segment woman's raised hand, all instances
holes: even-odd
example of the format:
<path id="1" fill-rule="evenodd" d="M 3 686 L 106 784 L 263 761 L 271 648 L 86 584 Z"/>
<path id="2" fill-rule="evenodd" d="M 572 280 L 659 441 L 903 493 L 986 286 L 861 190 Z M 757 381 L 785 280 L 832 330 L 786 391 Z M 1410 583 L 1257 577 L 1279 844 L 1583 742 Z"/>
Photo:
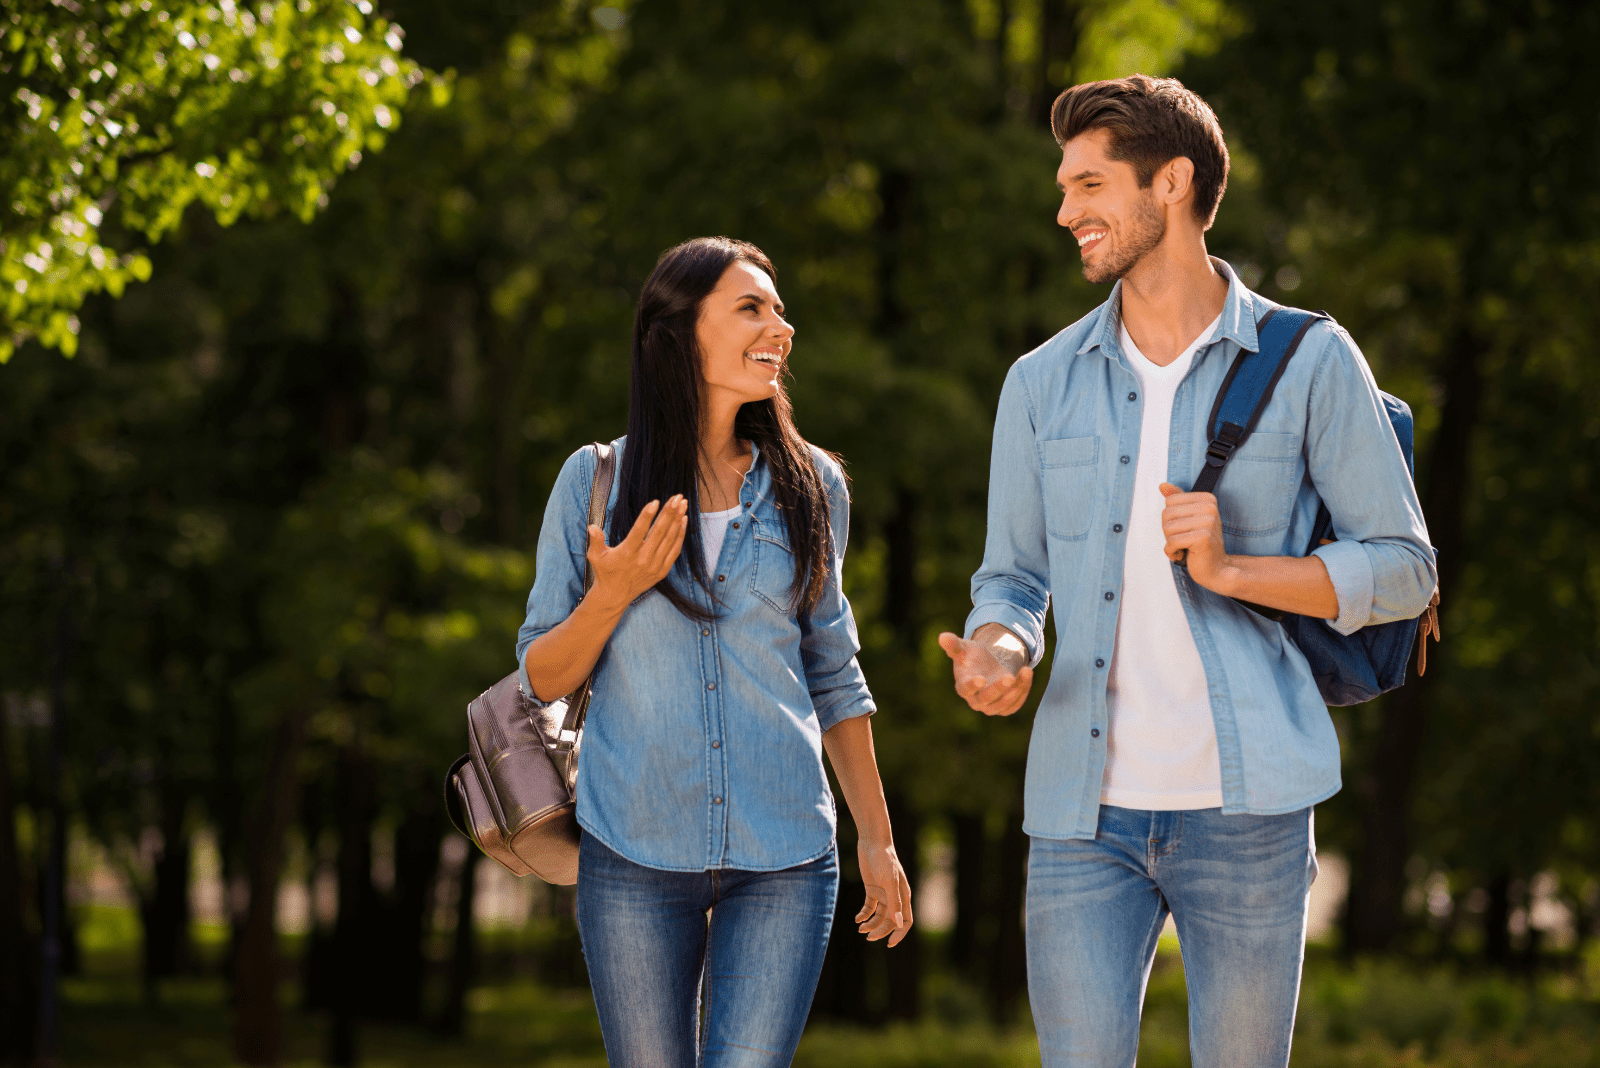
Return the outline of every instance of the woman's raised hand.
<path id="1" fill-rule="evenodd" d="M 589 542 L 586 556 L 596 575 L 594 593 L 622 609 L 668 576 L 681 551 L 687 528 L 687 500 L 681 495 L 675 495 L 662 506 L 659 501 L 652 501 L 643 508 L 626 537 L 617 546 L 607 546 L 603 530 L 595 525 L 588 526 Z"/>

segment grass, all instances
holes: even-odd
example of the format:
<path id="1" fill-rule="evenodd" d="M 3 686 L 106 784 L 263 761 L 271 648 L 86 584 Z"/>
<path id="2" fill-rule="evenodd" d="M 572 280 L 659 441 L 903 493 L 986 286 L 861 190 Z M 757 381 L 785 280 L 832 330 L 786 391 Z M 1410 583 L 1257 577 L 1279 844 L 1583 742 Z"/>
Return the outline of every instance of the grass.
<path id="1" fill-rule="evenodd" d="M 1301 1068 L 1362 1068 L 1394 1065 L 1439 1068 L 1600 1068 L 1600 951 L 1592 954 L 1583 973 L 1527 980 L 1378 961 L 1348 967 L 1313 946 L 1303 985 L 1293 1063 Z M 155 1005 L 144 1005 L 135 975 L 136 945 L 127 942 L 128 918 L 96 913 L 84 918 L 85 976 L 65 981 L 64 1064 L 88 1068 L 216 1068 L 230 1063 L 226 987 L 216 978 L 164 982 Z M 478 987 L 470 995 L 468 1035 L 453 1041 L 419 1028 L 362 1023 L 358 1047 L 363 1068 L 538 1065 L 547 1068 L 603 1068 L 604 1052 L 589 996 L 585 990 L 552 990 L 520 979 Z M 997 1030 L 980 1020 L 978 993 L 946 974 L 930 976 L 925 1020 L 874 1030 L 821 1023 L 809 1028 L 794 1063 L 801 1068 L 932 1068 L 1013 1068 L 1040 1063 L 1030 1027 Z M 1187 1068 L 1187 1012 L 1181 958 L 1174 943 L 1163 944 L 1147 993 L 1139 1061 L 1142 1068 Z M 320 1065 L 328 1028 L 325 1015 L 289 1012 L 288 1059 L 294 1065 Z"/>

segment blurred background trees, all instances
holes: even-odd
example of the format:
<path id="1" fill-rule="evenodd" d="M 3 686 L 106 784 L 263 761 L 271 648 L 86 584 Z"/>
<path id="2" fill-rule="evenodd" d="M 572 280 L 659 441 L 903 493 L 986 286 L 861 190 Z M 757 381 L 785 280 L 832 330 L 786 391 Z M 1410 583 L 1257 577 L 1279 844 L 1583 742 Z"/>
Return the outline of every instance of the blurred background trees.
<path id="1" fill-rule="evenodd" d="M 934 635 L 961 622 L 980 549 L 991 413 L 1008 364 L 1101 302 L 1057 227 L 1048 104 L 1066 84 L 1139 70 L 1177 73 L 1218 107 L 1236 163 L 1211 246 L 1269 297 L 1329 311 L 1354 331 L 1380 378 L 1419 414 L 1419 480 L 1443 567 L 1445 636 L 1424 681 L 1340 717 L 1348 789 L 1321 809 L 1322 842 L 1355 862 L 1344 942 L 1349 951 L 1486 959 L 1504 967 L 1560 964 L 1591 943 L 1598 908 L 1595 769 L 1597 380 L 1587 353 L 1597 266 L 1596 115 L 1567 85 L 1597 27 L 1579 5 L 1272 4 L 1259 0 L 828 0 L 758 12 L 716 0 L 299 5 L 15 5 L 0 68 L 8 127 L 26 134 L 0 147 L 8 365 L 1 369 L 0 618 L 0 958 L 35 961 L 43 916 L 58 909 L 69 972 L 79 911 L 44 894 L 52 840 L 94 841 L 138 901 L 145 997 L 159 1003 L 164 981 L 210 968 L 232 978 L 234 1053 L 247 1064 L 284 1057 L 279 979 L 298 979 L 300 1005 L 326 1013 L 325 1060 L 356 1063 L 363 1018 L 461 1029 L 467 988 L 496 964 L 472 938 L 476 864 L 456 851 L 438 805 L 438 778 L 461 747 L 461 710 L 509 665 L 548 485 L 571 450 L 623 428 L 631 305 L 658 252 L 690 235 L 727 232 L 766 249 L 798 329 L 792 388 L 803 433 L 849 460 L 856 501 L 846 582 L 859 618 L 894 820 L 915 880 L 951 885 L 950 927 L 885 953 L 838 924 L 815 1012 L 864 1024 L 969 1011 L 1011 1022 L 1023 996 L 1020 794 L 1028 721 L 982 722 L 952 698 Z M 565 892 L 539 890 L 545 933 L 531 955 L 543 983 L 583 984 Z M 190 908 L 199 842 L 215 844 L 226 929 L 219 955 L 196 944 Z M 300 940 L 279 937 L 279 889 L 292 884 L 329 900 Z M 27 1012 L 7 1013 L 6 1052 L 21 1060 L 32 1043 Z M 1542 944 L 1538 906 L 1571 918 L 1563 945 Z M 6 1004 L 29 1003 L 36 972 L 7 969 Z M 841 911 L 860 899 L 847 866 Z"/>

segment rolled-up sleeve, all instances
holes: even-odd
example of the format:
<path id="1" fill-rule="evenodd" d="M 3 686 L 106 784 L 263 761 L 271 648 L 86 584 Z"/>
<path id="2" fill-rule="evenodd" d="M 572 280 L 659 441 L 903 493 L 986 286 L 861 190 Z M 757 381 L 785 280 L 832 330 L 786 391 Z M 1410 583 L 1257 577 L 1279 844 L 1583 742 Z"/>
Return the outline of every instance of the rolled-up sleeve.
<path id="1" fill-rule="evenodd" d="M 1437 582 L 1435 558 L 1414 486 L 1370 368 L 1352 339 L 1339 327 L 1317 329 L 1326 339 L 1309 395 L 1306 449 L 1309 476 L 1331 517 L 1336 540 L 1313 551 L 1325 564 L 1338 597 L 1339 615 L 1329 625 L 1346 636 L 1367 625 L 1418 617 L 1429 604 Z"/>
<path id="2" fill-rule="evenodd" d="M 525 621 L 519 629 L 515 651 L 522 691 L 532 697 L 534 692 L 526 671 L 525 654 L 534 640 L 567 619 L 582 598 L 587 546 L 588 499 L 593 475 L 593 452 L 585 447 L 568 458 L 558 476 L 546 507 L 537 548 L 535 581 L 528 597 Z"/>
<path id="3" fill-rule="evenodd" d="M 1043 493 L 1036 442 L 1034 408 L 1019 365 L 1013 365 L 1002 390 L 994 428 L 987 514 L 987 534 L 983 562 L 972 578 L 973 609 L 966 620 L 965 633 L 969 639 L 983 625 L 997 622 L 1015 633 L 1026 644 L 1031 664 L 1037 665 L 1043 655 L 1045 622 L 1049 604 L 1049 567 Z"/>
<path id="4" fill-rule="evenodd" d="M 857 658 L 860 648 L 858 633 L 851 607 L 842 589 L 841 576 L 848 535 L 850 501 L 843 475 L 831 459 L 818 453 L 816 458 L 829 499 L 832 552 L 822 595 L 812 610 L 800 615 L 802 665 L 814 709 L 823 732 L 843 721 L 877 711 Z"/>

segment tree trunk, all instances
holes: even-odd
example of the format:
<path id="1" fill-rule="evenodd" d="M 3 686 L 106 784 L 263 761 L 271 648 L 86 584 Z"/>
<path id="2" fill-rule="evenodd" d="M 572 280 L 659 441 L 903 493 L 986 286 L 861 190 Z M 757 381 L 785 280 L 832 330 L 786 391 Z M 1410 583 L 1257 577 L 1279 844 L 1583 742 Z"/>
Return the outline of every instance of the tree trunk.
<path id="1" fill-rule="evenodd" d="M 989 978 L 989 1001 L 992 1017 L 997 1025 L 1005 1026 L 1012 1022 L 1018 997 L 1026 984 L 1026 962 L 1022 913 L 1025 897 L 1029 838 L 1021 829 L 1021 812 L 1007 814 L 1006 828 L 999 845 L 1000 866 L 995 915 L 995 933 Z"/>
<path id="2" fill-rule="evenodd" d="M 15 794 L 12 779 L 9 723 L 0 717 L 0 961 L 12 962 L 0 968 L 0 1004 L 6 1007 L 0 1014 L 0 1065 L 26 1065 L 34 1051 L 37 997 L 37 975 L 38 947 L 30 936 L 24 910 L 25 895 L 21 862 L 15 834 L 16 821 Z"/>
<path id="3" fill-rule="evenodd" d="M 146 1001 L 153 1004 L 157 999 L 158 980 L 178 975 L 187 965 L 190 918 L 189 889 L 192 851 L 186 825 L 188 798 L 177 784 L 167 781 L 160 786 L 162 852 L 155 865 L 155 883 L 149 898 L 141 903 L 140 911 L 144 931 L 142 976 Z"/>
<path id="4" fill-rule="evenodd" d="M 1050 128 L 1053 105 L 1056 98 L 1071 82 L 1071 68 L 1080 40 L 1080 5 L 1074 0 L 1042 0 L 1040 7 L 1040 53 L 1037 60 L 1036 84 L 1029 106 L 1029 117 L 1032 122 L 1046 129 Z M 1067 74 L 1062 75 L 1059 67 L 1065 65 Z M 1058 77 L 1052 77 L 1053 68 L 1057 73 Z"/>
<path id="5" fill-rule="evenodd" d="M 1412 810 L 1417 772 L 1425 744 L 1440 665 L 1433 672 L 1420 678 L 1413 676 L 1405 686 L 1381 699 L 1379 728 L 1359 802 L 1362 837 L 1353 868 L 1345 938 L 1347 952 L 1386 952 L 1395 948 L 1404 929 L 1402 902 L 1406 887 L 1405 867 L 1412 851 Z M 1466 553 L 1465 513 L 1470 477 L 1471 442 L 1480 416 L 1485 340 L 1463 326 L 1454 337 L 1443 381 L 1445 398 L 1439 427 L 1431 444 L 1421 498 L 1429 533 L 1438 553 L 1439 589 L 1445 604 L 1457 585 Z"/>
<path id="6" fill-rule="evenodd" d="M 284 857 L 286 832 L 291 824 L 298 791 L 298 761 L 303 744 L 306 715 L 302 706 L 284 710 L 275 730 L 272 746 L 248 841 L 248 872 L 249 900 L 235 959 L 233 1039 L 234 1055 L 240 1063 L 257 1068 L 279 1064 L 283 1054 L 283 1015 L 279 997 L 280 966 L 275 925 L 279 882 Z"/>
<path id="7" fill-rule="evenodd" d="M 949 964 L 957 975 L 971 975 L 982 958 L 979 947 L 983 920 L 987 914 L 985 903 L 989 854 L 984 815 L 958 814 L 951 817 L 955 838 L 954 876 L 955 918 L 949 941 Z"/>
<path id="8" fill-rule="evenodd" d="M 1511 876 L 1503 871 L 1490 879 L 1488 885 L 1488 902 L 1483 916 L 1484 956 L 1489 963 L 1497 967 L 1506 967 L 1512 958 L 1512 949 L 1509 922 L 1511 910 Z"/>
<path id="9" fill-rule="evenodd" d="M 385 991 L 378 1004 L 382 1018 L 405 1023 L 421 1023 L 426 971 L 425 942 L 429 933 L 433 887 L 437 877 L 442 819 L 437 791 L 420 782 L 412 795 L 417 801 L 395 832 L 395 882 L 388 912 L 392 922 L 377 945 L 388 946 L 386 973 L 372 977 Z"/>
<path id="10" fill-rule="evenodd" d="M 336 817 L 339 835 L 338 869 L 338 911 L 329 963 L 328 987 L 332 1007 L 327 1063 L 338 1068 L 353 1068 L 357 1061 L 357 1020 L 371 998 L 371 956 L 376 940 L 372 936 L 377 903 L 372 885 L 372 834 L 371 769 L 357 740 L 339 750 L 339 778 L 335 790 Z"/>
<path id="11" fill-rule="evenodd" d="M 865 943 L 853 918 L 861 906 L 864 889 L 853 863 L 848 861 L 854 854 L 856 840 L 853 825 L 842 819 L 837 833 L 841 875 L 834 920 L 831 930 L 824 965 L 812 1009 L 812 1016 L 866 1023 L 870 1020 L 867 996 Z"/>
<path id="12" fill-rule="evenodd" d="M 456 907 L 457 917 L 449 984 L 440 1019 L 439 1030 L 444 1034 L 455 1037 L 464 1037 L 466 1024 L 465 1001 L 476 974 L 476 954 L 474 908 L 476 892 L 476 869 L 482 856 L 476 846 L 470 846 L 462 862 Z"/>
<path id="13" fill-rule="evenodd" d="M 920 996 L 924 953 L 919 928 L 915 925 L 895 948 L 887 948 L 887 967 L 888 993 L 886 1014 L 889 1019 L 915 1020 L 920 1016 Z M 914 894 L 921 881 L 918 841 L 921 822 L 915 810 L 899 795 L 891 795 L 888 804 L 898 854 Z"/>

